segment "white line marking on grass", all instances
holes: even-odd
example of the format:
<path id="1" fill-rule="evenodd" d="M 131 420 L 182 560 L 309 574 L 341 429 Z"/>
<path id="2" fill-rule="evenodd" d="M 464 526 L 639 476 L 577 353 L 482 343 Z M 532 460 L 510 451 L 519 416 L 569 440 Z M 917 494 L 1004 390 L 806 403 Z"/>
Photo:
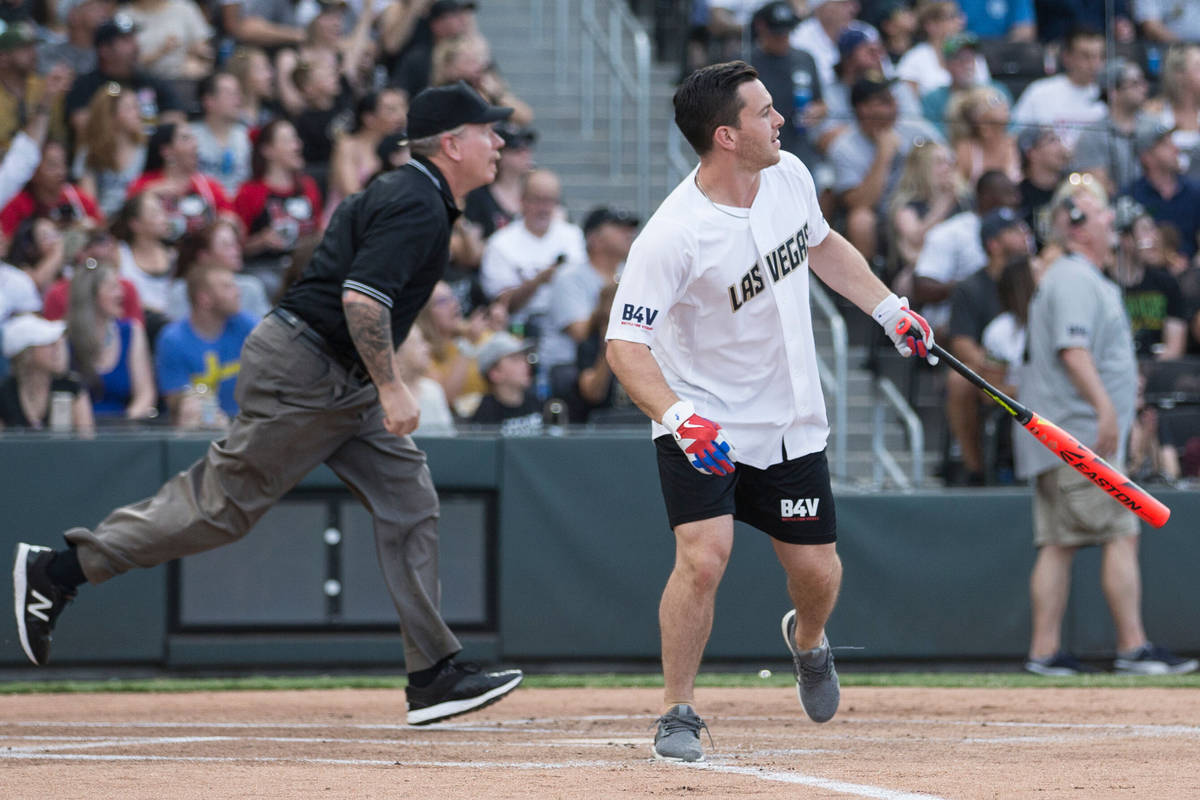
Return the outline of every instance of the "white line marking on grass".
<path id="1" fill-rule="evenodd" d="M 702 762 L 685 766 L 708 771 L 749 776 L 769 781 L 802 785 L 875 800 L 945 800 L 935 795 L 895 790 L 874 786 L 829 779 L 792 772 L 763 770 L 757 768 L 715 764 Z"/>

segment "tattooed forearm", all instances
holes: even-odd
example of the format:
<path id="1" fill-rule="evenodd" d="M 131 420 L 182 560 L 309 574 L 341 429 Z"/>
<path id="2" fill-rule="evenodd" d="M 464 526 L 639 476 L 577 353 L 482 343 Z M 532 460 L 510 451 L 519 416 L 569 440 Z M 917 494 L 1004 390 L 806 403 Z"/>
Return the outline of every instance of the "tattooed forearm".
<path id="1" fill-rule="evenodd" d="M 343 294 L 343 305 L 351 337 L 365 366 L 377 386 L 385 386 L 395 381 L 390 313 L 384 305 L 360 293 L 348 291 Z"/>

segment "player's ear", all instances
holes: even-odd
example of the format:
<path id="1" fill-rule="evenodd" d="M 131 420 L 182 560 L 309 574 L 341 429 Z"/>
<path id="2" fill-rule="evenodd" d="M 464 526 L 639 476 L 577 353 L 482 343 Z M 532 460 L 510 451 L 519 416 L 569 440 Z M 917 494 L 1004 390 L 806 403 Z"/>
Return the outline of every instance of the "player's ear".
<path id="1" fill-rule="evenodd" d="M 716 128 L 713 135 L 713 139 L 714 147 L 729 150 L 734 149 L 736 145 L 733 126 L 721 125 Z"/>

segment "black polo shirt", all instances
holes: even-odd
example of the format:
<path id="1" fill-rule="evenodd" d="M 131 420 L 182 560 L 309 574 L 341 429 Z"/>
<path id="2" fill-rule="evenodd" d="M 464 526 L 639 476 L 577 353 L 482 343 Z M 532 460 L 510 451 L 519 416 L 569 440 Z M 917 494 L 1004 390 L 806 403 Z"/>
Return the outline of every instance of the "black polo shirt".
<path id="1" fill-rule="evenodd" d="M 362 362 L 349 333 L 342 302 L 343 291 L 352 289 L 390 308 L 393 345 L 399 346 L 445 270 L 448 260 L 451 225 L 460 213 L 443 176 L 435 165 L 415 156 L 413 161 L 372 181 L 366 189 L 342 201 L 334 213 L 322 239 L 299 280 L 287 292 L 278 305 L 305 320 L 336 351 Z"/>

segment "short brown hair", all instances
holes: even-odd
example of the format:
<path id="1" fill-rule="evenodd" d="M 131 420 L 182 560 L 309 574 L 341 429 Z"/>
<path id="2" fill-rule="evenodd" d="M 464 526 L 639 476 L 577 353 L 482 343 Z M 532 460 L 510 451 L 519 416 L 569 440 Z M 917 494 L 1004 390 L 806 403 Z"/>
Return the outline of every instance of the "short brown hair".
<path id="1" fill-rule="evenodd" d="M 707 66 L 692 72 L 678 87 L 673 98 L 676 124 L 696 153 L 702 157 L 712 149 L 712 137 L 717 128 L 723 126 L 738 127 L 738 117 L 743 106 L 738 90 L 741 84 L 758 78 L 757 69 L 740 60 Z"/>

